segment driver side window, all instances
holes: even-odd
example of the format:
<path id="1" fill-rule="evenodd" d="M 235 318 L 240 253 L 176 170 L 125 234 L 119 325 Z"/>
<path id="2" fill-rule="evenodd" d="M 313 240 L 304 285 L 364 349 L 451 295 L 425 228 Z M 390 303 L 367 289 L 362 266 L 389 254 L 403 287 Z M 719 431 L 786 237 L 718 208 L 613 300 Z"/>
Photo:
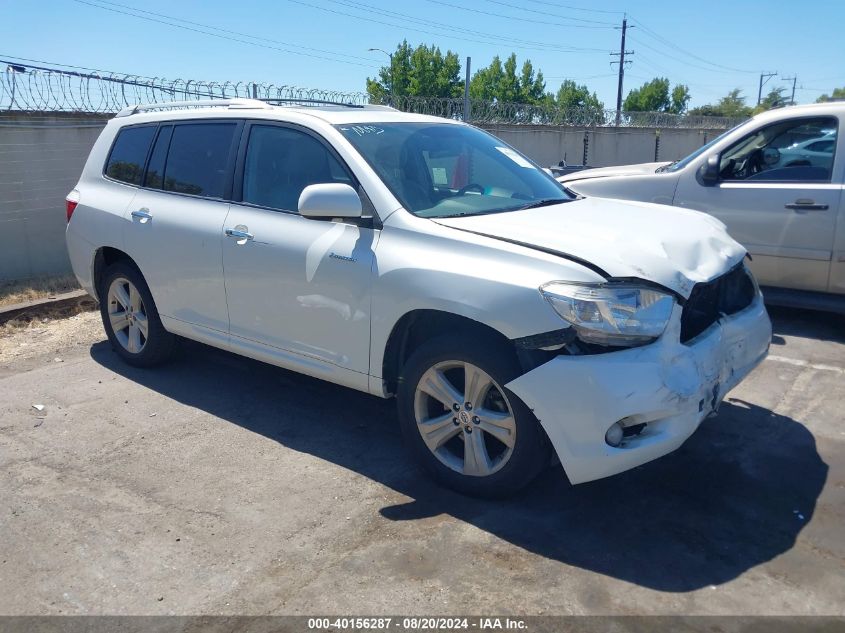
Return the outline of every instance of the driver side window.
<path id="1" fill-rule="evenodd" d="M 720 161 L 720 176 L 723 180 L 761 182 L 830 182 L 837 135 L 837 120 L 832 117 L 816 117 L 779 122 L 759 129 L 736 142 L 722 153 Z"/>

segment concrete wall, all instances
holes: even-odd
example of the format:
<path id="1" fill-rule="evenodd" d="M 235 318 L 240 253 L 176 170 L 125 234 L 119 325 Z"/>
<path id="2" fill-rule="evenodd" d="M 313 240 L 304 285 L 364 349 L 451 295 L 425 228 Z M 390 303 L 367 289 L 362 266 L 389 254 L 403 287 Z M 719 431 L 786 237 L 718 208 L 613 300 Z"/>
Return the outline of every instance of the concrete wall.
<path id="1" fill-rule="evenodd" d="M 105 122 L 102 116 L 89 116 L 78 114 L 19 114 L 1 113 L 0 118 L 0 281 L 64 274 L 71 272 L 63 235 L 66 226 L 65 197 L 76 183 L 92 146 Z M 582 162 L 585 133 L 588 140 L 588 165 L 601 166 L 654 161 L 656 132 L 652 129 L 606 129 L 538 126 L 491 125 L 483 127 L 543 165 L 552 165 L 565 158 L 573 165 Z M 721 132 L 669 128 L 660 132 L 659 160 L 680 159 Z"/>
<path id="2" fill-rule="evenodd" d="M 43 115 L 3 114 L 0 118 L 0 281 L 65 274 L 71 271 L 63 236 L 66 225 L 65 198 L 77 182 L 88 154 L 104 123 L 101 117 L 94 118 L 81 115 Z"/>
<path id="3" fill-rule="evenodd" d="M 569 164 L 582 164 L 585 134 L 588 141 L 588 165 L 598 167 L 655 161 L 655 142 L 658 137 L 657 130 L 646 128 L 594 128 L 500 125 L 479 125 L 484 129 L 494 134 L 544 166 L 555 165 L 565 158 Z M 675 129 L 661 129 L 659 133 L 658 160 L 674 160 L 682 158 L 724 131 L 722 130 Z"/>

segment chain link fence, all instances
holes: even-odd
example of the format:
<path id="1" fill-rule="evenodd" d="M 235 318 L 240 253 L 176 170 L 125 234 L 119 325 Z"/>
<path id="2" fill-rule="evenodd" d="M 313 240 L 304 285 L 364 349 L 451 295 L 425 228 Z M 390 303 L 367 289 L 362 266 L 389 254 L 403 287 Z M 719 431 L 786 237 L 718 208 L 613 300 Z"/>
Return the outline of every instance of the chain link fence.
<path id="1" fill-rule="evenodd" d="M 143 103 L 161 103 L 216 98 L 252 98 L 305 104 L 316 101 L 328 101 L 360 105 L 370 103 L 369 95 L 363 93 L 334 91 L 252 82 L 221 82 L 174 79 L 105 73 L 71 71 L 0 60 L 3 67 L 0 77 L 0 111 L 33 112 L 66 112 L 112 114 L 127 106 Z M 495 101 L 470 100 L 471 121 L 476 124 L 491 124 L 602 127 L 616 125 L 616 111 L 592 108 L 563 108 L 553 104 L 536 105 Z M 742 121 L 734 118 L 676 115 L 660 112 L 621 112 L 618 125 L 626 127 L 709 129 L 727 129 Z M 404 111 L 462 120 L 464 116 L 464 100 L 459 98 L 415 97 L 403 96 L 387 100 L 391 106 Z"/>

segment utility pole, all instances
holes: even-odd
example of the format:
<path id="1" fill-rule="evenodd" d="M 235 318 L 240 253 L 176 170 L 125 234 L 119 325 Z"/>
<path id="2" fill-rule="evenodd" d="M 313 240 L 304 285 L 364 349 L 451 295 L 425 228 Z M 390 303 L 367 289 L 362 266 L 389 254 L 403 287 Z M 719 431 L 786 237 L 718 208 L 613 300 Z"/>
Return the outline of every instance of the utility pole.
<path id="1" fill-rule="evenodd" d="M 465 123 L 469 122 L 471 114 L 470 109 L 471 108 L 470 103 L 469 91 L 470 87 L 471 65 L 471 57 L 468 56 L 466 60 L 465 83 L 463 110 L 463 122 Z"/>
<path id="2" fill-rule="evenodd" d="M 782 80 L 786 82 L 791 81 L 792 83 L 792 90 L 791 94 L 790 105 L 795 105 L 795 94 L 797 79 L 797 75 L 790 77 L 783 77 Z"/>
<path id="3" fill-rule="evenodd" d="M 618 62 L 611 62 L 611 66 L 614 63 L 619 63 L 618 83 L 617 96 L 615 126 L 619 126 L 621 121 L 622 99 L 623 90 L 624 72 L 625 64 L 630 62 L 626 62 L 625 56 L 634 54 L 634 51 L 627 51 L 625 48 L 626 34 L 628 26 L 626 14 L 624 14 L 621 29 L 621 41 L 619 53 L 611 53 L 612 56 L 619 56 Z"/>
<path id="4" fill-rule="evenodd" d="M 766 82 L 772 77 L 777 76 L 777 72 L 772 73 L 761 73 L 760 78 L 758 92 L 758 98 L 757 105 L 760 105 L 762 98 L 762 89 Z"/>

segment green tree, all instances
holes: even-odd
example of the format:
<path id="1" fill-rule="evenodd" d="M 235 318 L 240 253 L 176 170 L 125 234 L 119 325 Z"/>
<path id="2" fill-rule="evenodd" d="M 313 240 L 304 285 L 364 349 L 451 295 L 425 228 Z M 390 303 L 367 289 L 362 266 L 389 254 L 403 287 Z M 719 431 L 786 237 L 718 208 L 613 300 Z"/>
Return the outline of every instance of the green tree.
<path id="1" fill-rule="evenodd" d="M 687 109 L 688 103 L 691 97 L 688 86 L 682 84 L 678 84 L 673 89 L 671 95 L 671 103 L 669 107 L 669 112 L 676 114 L 683 114 Z"/>
<path id="2" fill-rule="evenodd" d="M 585 108 L 596 110 L 604 110 L 604 103 L 599 100 L 595 92 L 591 93 L 586 85 L 577 85 L 575 81 L 571 80 L 564 80 L 561 85 L 556 95 L 555 100 L 560 107 L 564 109 Z"/>
<path id="3" fill-rule="evenodd" d="M 788 102 L 784 95 L 786 89 L 782 87 L 773 87 L 762 99 L 760 103 L 754 108 L 753 113 L 756 114 L 771 109 L 784 106 Z"/>
<path id="4" fill-rule="evenodd" d="M 667 78 L 655 78 L 639 87 L 631 90 L 623 102 L 623 110 L 631 112 L 637 111 L 654 112 L 664 112 L 668 111 L 671 105 L 670 95 L 669 91 L 670 83 Z"/>
<path id="5" fill-rule="evenodd" d="M 545 100 L 547 96 L 545 92 L 545 82 L 542 71 L 537 71 L 536 76 L 532 64 L 530 60 L 526 60 L 523 64 L 520 79 L 520 88 L 521 92 L 519 102 L 535 104 Z"/>
<path id="6" fill-rule="evenodd" d="M 504 73 L 501 61 L 498 55 L 494 57 L 489 66 L 477 70 L 473 75 L 470 81 L 470 95 L 472 99 L 487 100 L 492 100 L 498 98 L 500 87 Z"/>
<path id="7" fill-rule="evenodd" d="M 821 95 L 815 102 L 820 103 L 832 101 L 845 100 L 845 86 L 840 88 L 836 88 L 833 90 L 831 95 L 825 94 Z"/>
<path id="8" fill-rule="evenodd" d="M 745 118 L 751 116 L 752 112 L 752 108 L 745 103 L 746 99 L 742 94 L 740 89 L 736 88 L 729 92 L 726 96 L 721 98 L 716 104 L 708 104 L 691 109 L 687 112 L 692 115 L 707 116 L 718 116 L 740 118 Z"/>
<path id="9" fill-rule="evenodd" d="M 521 72 L 517 75 L 517 60 L 516 55 L 512 53 L 503 64 L 499 57 L 495 56 L 489 66 L 480 69 L 474 73 L 470 81 L 470 98 L 481 100 L 535 104 L 543 102 L 547 99 L 542 71 L 535 71 L 529 59 L 522 64 Z"/>
<path id="10" fill-rule="evenodd" d="M 409 96 L 456 97 L 462 95 L 463 83 L 460 78 L 461 69 L 459 59 L 456 53 L 448 50 L 444 56 L 438 47 L 421 44 L 413 49 L 405 39 L 393 53 L 391 64 L 380 69 L 378 78 L 367 78 L 367 92 L 372 100 L 378 102 L 387 101 L 391 92 L 394 97 Z"/>

